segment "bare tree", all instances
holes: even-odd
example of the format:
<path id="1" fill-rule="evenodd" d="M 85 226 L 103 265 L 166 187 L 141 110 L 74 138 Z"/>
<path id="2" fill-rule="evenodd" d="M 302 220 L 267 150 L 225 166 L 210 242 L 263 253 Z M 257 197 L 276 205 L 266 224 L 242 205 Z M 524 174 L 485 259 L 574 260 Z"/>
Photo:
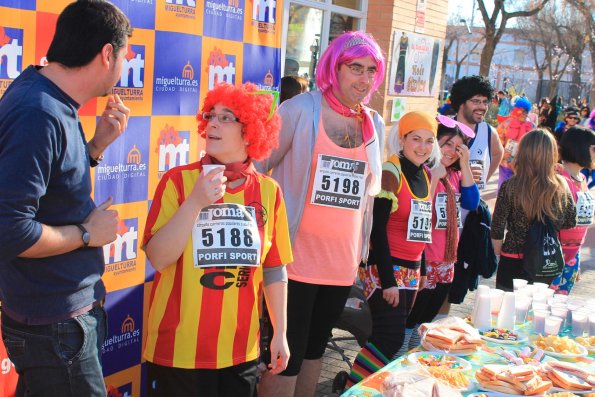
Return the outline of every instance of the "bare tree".
<path id="1" fill-rule="evenodd" d="M 442 65 L 443 77 L 443 81 L 446 81 L 446 69 L 449 61 L 453 61 L 455 65 L 455 70 L 454 79 L 456 80 L 460 77 L 460 73 L 462 66 L 465 62 L 483 42 L 483 31 L 481 31 L 478 40 L 474 42 L 469 42 L 478 36 L 478 31 L 472 32 L 468 26 L 458 24 L 462 19 L 460 13 L 449 17 L 446 30 L 445 44 L 443 54 Z"/>
<path id="2" fill-rule="evenodd" d="M 478 0 L 478 5 L 485 27 L 485 44 L 481 53 L 480 68 L 480 75 L 488 76 L 490 66 L 494 53 L 496 47 L 505 32 L 508 21 L 513 18 L 526 17 L 537 14 L 550 0 L 546 0 L 532 1 L 529 10 L 522 10 L 510 11 L 505 8 L 505 0 L 494 0 L 494 6 L 491 16 L 485 6 L 485 0 Z M 508 1 L 508 3 L 514 3 L 519 4 L 515 2 Z"/>
<path id="3" fill-rule="evenodd" d="M 523 40 L 527 42 L 534 65 L 534 70 L 536 71 L 538 78 L 536 90 L 536 96 L 541 96 L 544 80 L 544 75 L 550 63 L 555 40 L 552 40 L 552 33 L 550 29 L 546 29 L 544 25 L 536 22 L 536 15 L 521 22 L 519 22 L 518 27 L 514 32 L 514 36 L 518 39 Z"/>
<path id="4" fill-rule="evenodd" d="M 592 68 L 595 69 L 595 16 L 592 11 L 595 9 L 595 0 L 566 0 L 566 2 L 577 9 L 581 13 L 583 17 L 581 22 L 585 24 L 586 31 L 585 40 L 589 47 Z M 590 105 L 591 109 L 595 107 L 595 71 L 593 69 L 591 86 Z"/>
<path id="5" fill-rule="evenodd" d="M 518 28 L 515 35 L 528 43 L 534 62 L 535 68 L 539 78 L 537 95 L 541 95 L 544 71 L 547 71 L 550 83 L 548 96 L 552 97 L 557 94 L 559 84 L 565 73 L 571 72 L 573 81 L 576 87 L 580 87 L 580 76 L 582 68 L 581 56 L 585 48 L 585 29 L 583 24 L 577 23 L 577 19 L 583 18 L 574 8 L 566 7 L 562 9 L 555 3 L 551 3 L 545 7 L 543 12 L 534 15 L 518 23 Z M 573 96 L 571 90 L 571 97 L 577 97 L 576 92 Z"/>

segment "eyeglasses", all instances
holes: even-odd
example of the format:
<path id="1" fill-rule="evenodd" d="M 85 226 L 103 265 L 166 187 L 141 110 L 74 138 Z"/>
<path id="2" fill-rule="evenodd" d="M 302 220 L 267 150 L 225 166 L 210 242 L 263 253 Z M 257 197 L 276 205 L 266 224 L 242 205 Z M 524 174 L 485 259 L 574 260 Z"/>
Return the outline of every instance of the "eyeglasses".
<path id="1" fill-rule="evenodd" d="M 568 116 L 565 118 L 572 120 L 579 120 L 579 117 L 575 116 Z"/>
<path id="2" fill-rule="evenodd" d="M 223 113 L 217 114 L 213 112 L 204 112 L 201 116 L 203 120 L 207 121 L 208 122 L 214 119 L 215 117 L 221 123 L 226 123 L 239 122 L 239 119 L 232 114 L 230 113 Z"/>
<path id="3" fill-rule="evenodd" d="M 473 104 L 473 105 L 477 106 L 481 105 L 488 106 L 489 102 L 488 100 L 471 99 L 467 100 Z"/>
<path id="4" fill-rule="evenodd" d="M 350 69 L 351 73 L 357 76 L 361 76 L 366 72 L 369 78 L 374 78 L 377 73 L 378 72 L 376 68 L 372 67 L 367 69 L 362 65 L 355 63 L 351 64 L 345 64 L 345 67 L 346 66 Z"/>

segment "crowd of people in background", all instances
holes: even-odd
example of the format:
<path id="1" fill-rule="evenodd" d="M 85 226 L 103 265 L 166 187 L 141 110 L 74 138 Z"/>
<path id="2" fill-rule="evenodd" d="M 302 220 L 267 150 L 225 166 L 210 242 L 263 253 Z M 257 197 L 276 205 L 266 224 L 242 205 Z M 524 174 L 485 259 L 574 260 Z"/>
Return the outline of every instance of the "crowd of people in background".
<path id="1" fill-rule="evenodd" d="M 314 396 L 327 342 L 354 285 L 361 287 L 372 315 L 372 331 L 356 358 L 345 385 L 355 384 L 419 343 L 418 326 L 448 313 L 449 303 L 459 303 L 468 289 L 476 289 L 479 275 L 488 277 L 495 273 L 497 287 L 512 291 L 512 278 L 546 282 L 557 292 L 568 294 L 580 276 L 580 249 L 593 218 L 595 200 L 589 190 L 595 164 L 595 114 L 587 105 L 562 107 L 560 97 L 540 99 L 539 105 L 494 89 L 484 76 L 466 76 L 455 82 L 441 112 L 407 111 L 389 130 L 385 160 L 385 121 L 368 103 L 385 78 L 386 60 L 376 40 L 364 32 L 346 32 L 331 41 L 316 67 L 316 91 L 309 91 L 308 81 L 292 75 L 282 78 L 279 108 L 272 94 L 251 84 L 217 84 L 205 97 L 197 116 L 197 132 L 206 142 L 206 154 L 194 163 L 169 169 L 158 182 L 141 244 L 156 272 L 149 301 L 146 339 L 143 356 L 147 363 L 146 388 L 149 396 L 254 396 L 258 379 L 260 397 Z M 0 236 L 0 289 L 3 341 L 19 375 L 18 395 L 105 396 L 100 349 L 106 339 L 102 247 L 115 239 L 117 214 L 109 201 L 96 206 L 91 197 L 90 167 L 97 166 L 106 148 L 125 131 L 130 111 L 111 90 L 119 77 L 132 29 L 126 16 L 109 2 L 98 0 L 73 2 L 61 13 L 45 67 L 29 67 L 13 82 L 0 101 L 0 226 L 13 232 Z M 545 274 L 526 266 L 525 241 L 536 223 L 551 227 L 560 238 L 563 260 L 555 271 Z M 76 112 L 86 101 L 109 94 L 94 137 L 87 142 Z M 498 170 L 499 190 L 490 231 L 491 213 L 479 195 Z M 260 346 L 264 302 L 268 312 L 269 338 Z M 479 260 L 465 257 L 469 244 Z M 95 42 L 77 41 L 77 37 L 95 37 Z"/>

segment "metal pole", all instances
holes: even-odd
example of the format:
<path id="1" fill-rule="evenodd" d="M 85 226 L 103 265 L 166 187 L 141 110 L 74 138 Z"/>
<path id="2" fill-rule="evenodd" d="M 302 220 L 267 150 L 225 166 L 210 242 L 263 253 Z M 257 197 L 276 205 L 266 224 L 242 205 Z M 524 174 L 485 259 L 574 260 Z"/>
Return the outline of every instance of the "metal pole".
<path id="1" fill-rule="evenodd" d="M 471 14 L 470 25 L 468 25 L 469 32 L 469 36 L 467 44 L 467 49 L 468 55 L 467 53 L 466 70 L 466 75 L 469 76 L 470 74 L 470 69 L 469 71 L 470 63 L 470 59 L 472 55 L 471 52 L 471 43 L 473 36 L 474 17 L 475 11 L 476 0 L 473 0 L 472 12 Z"/>

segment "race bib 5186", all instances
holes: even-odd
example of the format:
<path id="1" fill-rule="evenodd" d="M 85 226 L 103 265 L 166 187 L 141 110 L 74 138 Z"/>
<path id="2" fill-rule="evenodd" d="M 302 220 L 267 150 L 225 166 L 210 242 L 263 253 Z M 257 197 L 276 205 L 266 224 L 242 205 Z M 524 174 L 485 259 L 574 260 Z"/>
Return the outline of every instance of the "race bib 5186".
<path id="1" fill-rule="evenodd" d="M 261 244 L 254 207 L 231 203 L 210 205 L 202 210 L 196 220 L 192 233 L 194 267 L 239 266 L 260 266 Z"/>

